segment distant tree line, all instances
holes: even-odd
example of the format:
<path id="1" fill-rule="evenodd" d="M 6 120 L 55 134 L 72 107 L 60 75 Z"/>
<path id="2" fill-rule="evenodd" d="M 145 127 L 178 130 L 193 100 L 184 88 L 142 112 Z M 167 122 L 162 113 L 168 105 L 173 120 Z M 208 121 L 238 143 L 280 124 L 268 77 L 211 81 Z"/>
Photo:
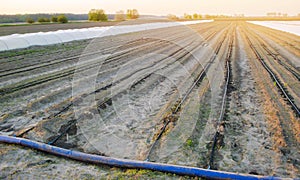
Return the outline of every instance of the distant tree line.
<path id="1" fill-rule="evenodd" d="M 40 23 L 51 23 L 49 22 L 58 23 L 66 23 L 68 22 L 68 18 L 64 15 L 60 15 L 58 16 L 52 16 L 51 19 L 43 17 L 38 18 L 37 22 L 38 21 Z M 35 20 L 31 18 L 27 18 L 26 21 L 27 23 L 31 24 L 35 22 Z"/>
<path id="2" fill-rule="evenodd" d="M 126 13 L 122 10 L 116 12 L 116 14 L 105 14 L 105 11 L 102 9 L 92 9 L 87 13 L 89 14 L 72 14 L 68 13 L 63 16 L 59 14 L 48 14 L 44 13 L 34 14 L 27 14 L 5 15 L 0 15 L 0 23 L 13 23 L 26 22 L 31 24 L 36 22 L 43 23 L 56 22 L 65 23 L 69 21 L 78 20 L 100 21 L 106 21 L 110 20 L 123 21 L 127 19 L 136 19 L 140 17 L 140 16 L 137 9 L 127 9 Z"/>
<path id="3" fill-rule="evenodd" d="M 127 19 L 135 19 L 141 16 L 136 9 L 127 9 L 126 13 L 122 10 L 118 11 L 114 14 L 105 14 L 104 10 L 100 9 L 93 9 L 89 13 L 92 11 L 93 13 L 100 14 L 100 15 L 95 16 L 95 14 L 91 18 L 89 14 L 72 14 L 68 13 L 64 14 L 67 19 L 63 18 L 60 20 L 64 22 L 69 21 L 80 20 L 101 21 L 114 20 L 119 21 L 123 21 Z M 41 13 L 39 14 L 27 14 L 5 15 L 0 15 L 0 23 L 13 23 L 24 22 L 31 23 L 38 22 L 42 23 L 53 22 L 59 22 L 57 18 L 61 14 L 51 14 Z M 208 19 L 216 19 L 214 20 L 223 19 L 249 19 L 249 17 L 245 17 L 243 14 L 238 16 L 214 15 L 203 15 L 195 13 L 193 14 L 189 14 L 185 13 L 182 18 L 175 15 L 170 14 L 162 17 L 167 17 L 168 19 L 175 20 L 179 20 Z M 288 20 L 298 20 L 300 17 L 300 13 L 295 16 L 287 16 L 287 14 L 278 13 L 274 13 L 270 12 L 272 13 L 267 13 L 267 17 L 256 17 L 259 19 L 266 18 L 272 20 L 281 20 L 279 19 Z M 155 17 L 153 16 L 149 16 L 145 15 L 142 17 Z"/>
<path id="4" fill-rule="evenodd" d="M 128 19 L 135 19 L 139 17 L 140 16 L 137 10 L 136 9 L 128 10 L 125 14 L 123 10 L 121 10 L 116 12 L 116 14 L 105 14 L 104 10 L 98 9 L 94 9 L 89 12 L 95 13 L 101 14 L 95 18 L 95 14 L 90 17 L 89 14 L 72 14 L 68 13 L 64 14 L 66 17 L 68 21 L 81 20 L 102 21 L 113 20 L 122 21 Z M 24 22 L 31 23 L 38 22 L 42 23 L 53 22 L 60 22 L 56 19 L 60 14 L 52 14 L 40 13 L 38 14 L 26 14 L 6 15 L 0 15 L 0 23 L 15 23 Z"/>
<path id="5" fill-rule="evenodd" d="M 188 20 L 205 19 L 224 20 L 271 20 L 298 20 L 300 16 L 300 13 L 298 17 L 296 16 L 292 16 L 288 17 L 287 14 L 275 13 L 269 13 L 268 12 L 267 17 L 247 17 L 243 14 L 235 14 L 234 16 L 222 15 L 213 15 L 207 14 L 203 15 L 195 13 L 194 14 L 190 14 L 184 13 L 183 17 L 181 18 L 184 20 Z M 174 15 L 167 15 L 168 19 L 174 20 L 178 20 L 181 19 Z"/>
<path id="6" fill-rule="evenodd" d="M 266 14 L 268 15 L 266 16 L 271 17 L 288 17 L 288 14 L 287 13 L 283 13 L 277 12 L 279 13 L 275 12 L 270 12 Z"/>
<path id="7" fill-rule="evenodd" d="M 35 22 L 39 22 L 39 20 L 40 18 L 40 21 L 47 22 L 49 19 L 51 22 L 51 18 L 54 16 L 58 17 L 59 16 L 62 14 L 18 14 L 16 15 L 0 15 L 0 23 L 13 23 L 24 22 L 28 22 L 28 20 L 32 20 Z M 68 20 L 86 20 L 88 19 L 88 15 L 86 14 L 72 14 L 66 13 L 68 14 L 64 14 Z"/>
<path id="8" fill-rule="evenodd" d="M 126 15 L 123 10 L 117 11 L 115 15 L 114 16 L 114 20 L 119 21 L 123 21 L 127 19 L 135 19 L 139 18 L 140 14 L 139 16 L 138 10 L 134 9 L 128 9 Z M 88 20 L 91 21 L 107 21 L 109 19 L 108 16 L 103 9 L 91 9 L 88 14 Z"/>
<path id="9" fill-rule="evenodd" d="M 203 15 L 195 13 L 194 14 L 190 14 L 184 13 L 183 18 L 185 20 L 192 20 L 207 19 L 225 19 L 232 18 L 233 16 L 221 15 L 211 15 L 207 14 Z M 242 14 L 239 15 L 236 15 L 233 17 L 238 18 L 236 17 L 242 18 L 245 16 Z"/>
<path id="10" fill-rule="evenodd" d="M 183 18 L 185 20 L 196 20 L 203 19 L 203 16 L 200 14 L 195 13 L 191 15 L 191 14 L 184 13 Z M 171 14 L 170 13 L 167 17 L 168 19 L 173 20 L 180 20 L 180 18 L 175 15 Z"/>

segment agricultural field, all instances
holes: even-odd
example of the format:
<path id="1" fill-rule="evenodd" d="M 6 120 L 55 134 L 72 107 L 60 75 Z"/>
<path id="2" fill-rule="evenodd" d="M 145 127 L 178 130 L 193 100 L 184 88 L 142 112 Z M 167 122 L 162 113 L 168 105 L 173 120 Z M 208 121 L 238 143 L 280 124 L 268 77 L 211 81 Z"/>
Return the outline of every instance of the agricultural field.
<path id="1" fill-rule="evenodd" d="M 300 36 L 241 21 L 216 21 L 205 23 L 156 29 L 46 46 L 37 46 L 21 49 L 0 52 L 0 134 L 24 138 L 72 150 L 109 157 L 180 165 L 257 175 L 300 178 Z M 95 179 L 100 176 L 105 178 L 186 179 L 190 177 L 145 170 L 125 169 L 96 164 L 89 164 L 52 155 L 20 146 L 0 143 L 0 179 L 32 178 Z M 41 26 L 0 27 L 0 36 L 15 33 L 39 32 Z M 75 28 L 76 24 L 69 24 L 70 28 Z M 2 27 L 10 30 L 1 31 Z"/>
<path id="2" fill-rule="evenodd" d="M 1 30 L 0 31 L 0 36 L 4 36 L 14 34 L 34 33 L 41 32 L 45 32 L 61 30 L 76 29 L 86 28 L 97 27 L 102 27 L 111 26 L 119 24 L 124 24 L 129 25 L 145 23 L 161 22 L 165 22 L 169 20 L 159 19 L 142 19 L 144 20 L 139 20 L 120 22 L 116 21 L 98 22 L 73 22 L 65 24 L 42 24 L 30 25 L 32 24 L 8 25 L 4 24 L 0 25 Z"/>

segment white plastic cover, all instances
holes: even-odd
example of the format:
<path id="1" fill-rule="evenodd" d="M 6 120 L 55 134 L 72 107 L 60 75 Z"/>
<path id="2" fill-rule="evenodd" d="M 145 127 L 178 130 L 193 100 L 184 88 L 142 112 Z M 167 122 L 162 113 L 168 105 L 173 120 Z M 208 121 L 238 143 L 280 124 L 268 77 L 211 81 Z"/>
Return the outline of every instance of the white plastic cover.
<path id="1" fill-rule="evenodd" d="M 7 50 L 8 50 L 8 48 L 6 44 L 4 44 L 6 43 L 0 40 L 0 50 L 4 50 L 2 51 Z"/>
<path id="2" fill-rule="evenodd" d="M 23 48 L 29 47 L 30 46 L 29 42 L 24 39 L 21 35 L 17 34 L 12 34 L 14 35 L 7 36 L 0 39 L 0 40 L 6 44 L 8 50 Z"/>
<path id="3" fill-rule="evenodd" d="M 85 34 L 87 33 L 86 29 L 85 31 L 80 29 L 78 30 L 70 30 L 70 31 L 72 34 L 74 38 L 74 40 L 80 40 L 87 39 L 87 36 Z"/>
<path id="4" fill-rule="evenodd" d="M 73 38 L 72 33 L 69 32 L 64 30 L 60 30 L 56 31 L 55 35 L 59 37 L 60 38 L 62 42 L 67 42 L 72 41 L 74 40 L 74 36 Z"/>
<path id="5" fill-rule="evenodd" d="M 185 25 L 201 23 L 206 22 L 211 22 L 211 20 L 202 20 L 198 21 L 174 22 L 150 23 L 146 24 L 132 25 L 127 25 L 104 27 L 98 27 L 78 29 L 61 30 L 48 32 L 44 32 L 21 34 L 16 34 L 5 36 L 0 36 L 0 51 L 11 50 L 15 49 L 24 48 L 36 45 L 48 45 L 55 44 L 77 40 L 89 39 L 93 38 L 100 37 L 115 35 L 141 31 L 175 26 L 181 25 Z"/>
<path id="6" fill-rule="evenodd" d="M 300 36 L 300 21 L 249 21 L 247 22 L 251 23 L 267 27 L 274 29 L 280 30 L 283 31 L 294 34 Z"/>
<path id="7" fill-rule="evenodd" d="M 46 45 L 48 44 L 47 40 L 40 35 L 38 34 L 40 33 L 35 33 L 34 37 L 31 33 L 29 34 L 25 34 L 21 37 L 24 38 L 29 44 L 29 46 L 40 45 Z"/>
<path id="8" fill-rule="evenodd" d="M 57 36 L 55 32 L 47 32 L 45 33 L 40 33 L 40 37 L 41 36 L 46 40 L 49 45 L 52 44 L 62 43 L 62 40 Z"/>

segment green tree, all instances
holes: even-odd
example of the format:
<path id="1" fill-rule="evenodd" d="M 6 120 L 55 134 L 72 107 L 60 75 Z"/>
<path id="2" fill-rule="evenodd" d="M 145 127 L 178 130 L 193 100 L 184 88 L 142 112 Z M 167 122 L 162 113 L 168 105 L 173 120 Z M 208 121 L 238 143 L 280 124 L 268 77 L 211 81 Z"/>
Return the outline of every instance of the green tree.
<path id="1" fill-rule="evenodd" d="M 135 9 L 128 9 L 127 12 L 127 19 L 135 19 L 139 18 L 139 14 L 137 10 Z"/>
<path id="2" fill-rule="evenodd" d="M 173 20 L 179 20 L 179 19 L 176 15 L 170 14 L 167 16 L 168 19 Z"/>
<path id="3" fill-rule="evenodd" d="M 104 11 L 105 10 L 99 9 L 91 9 L 88 14 L 88 20 L 91 21 L 106 21 L 108 20 L 107 16 Z"/>
<path id="4" fill-rule="evenodd" d="M 50 20 L 51 19 L 47 18 L 40 17 L 39 19 L 38 17 L 38 22 L 41 23 L 50 22 Z"/>
<path id="5" fill-rule="evenodd" d="M 198 14 L 194 13 L 196 14 L 193 14 L 193 19 L 198 19 Z"/>
<path id="6" fill-rule="evenodd" d="M 52 16 L 51 19 L 52 22 L 58 22 L 58 20 L 57 16 Z"/>
<path id="7" fill-rule="evenodd" d="M 57 21 L 61 23 L 67 23 L 68 21 L 67 17 L 64 15 L 60 15 L 57 17 Z"/>
<path id="8" fill-rule="evenodd" d="M 117 11 L 115 15 L 115 20 L 118 21 L 123 21 L 127 18 L 126 17 L 123 10 L 119 10 L 121 11 Z"/>
<path id="9" fill-rule="evenodd" d="M 184 19 L 190 20 L 191 18 L 192 20 L 192 16 L 188 14 L 184 13 Z"/>
<path id="10" fill-rule="evenodd" d="M 40 23 L 44 22 L 44 18 L 38 18 L 37 22 L 38 21 Z"/>
<path id="11" fill-rule="evenodd" d="M 27 18 L 26 21 L 27 23 L 32 24 L 35 22 L 32 18 Z"/>

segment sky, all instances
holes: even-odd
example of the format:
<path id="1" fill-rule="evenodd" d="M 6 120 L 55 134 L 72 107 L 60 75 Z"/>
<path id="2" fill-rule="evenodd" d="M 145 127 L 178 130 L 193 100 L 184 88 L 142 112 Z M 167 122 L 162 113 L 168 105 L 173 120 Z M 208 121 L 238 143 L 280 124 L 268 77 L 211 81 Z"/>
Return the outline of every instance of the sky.
<path id="1" fill-rule="evenodd" d="M 261 16 L 266 15 L 267 12 L 275 12 L 288 13 L 288 15 L 298 15 L 300 12 L 300 0 L 0 0 L 0 14 L 15 14 L 38 13 L 87 13 L 91 9 L 104 9 L 106 13 L 114 13 L 119 10 L 137 9 L 140 14 L 155 15 L 162 15 L 173 14 L 181 16 L 185 13 L 192 14 L 192 13 L 207 14 L 222 14 L 227 15 L 244 14 L 248 16 Z"/>

